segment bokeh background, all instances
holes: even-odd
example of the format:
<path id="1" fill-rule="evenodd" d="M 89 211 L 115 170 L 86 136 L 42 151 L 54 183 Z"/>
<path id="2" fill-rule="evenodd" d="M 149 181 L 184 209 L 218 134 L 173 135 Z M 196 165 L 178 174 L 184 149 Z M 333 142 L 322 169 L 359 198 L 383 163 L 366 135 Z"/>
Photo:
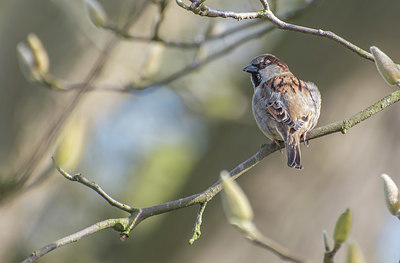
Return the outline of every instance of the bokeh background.
<path id="1" fill-rule="evenodd" d="M 78 107 L 64 128 L 60 147 L 52 146 L 45 159 L 47 164 L 56 151 L 65 168 L 72 173 L 79 172 L 100 185 L 113 197 L 136 207 L 150 206 L 202 191 L 217 180 L 221 170 L 233 168 L 256 152 L 267 141 L 254 122 L 250 106 L 252 87 L 248 75 L 241 70 L 253 57 L 262 53 L 273 53 L 287 63 L 298 77 L 315 82 L 321 90 L 323 103 L 319 127 L 352 115 L 395 90 L 383 81 L 370 61 L 363 59 L 340 45 L 329 40 L 293 32 L 275 31 L 248 43 L 210 64 L 170 84 L 130 94 L 106 91 L 91 92 Z M 77 83 L 84 79 L 111 33 L 94 27 L 88 20 L 81 1 L 21 0 L 0 0 L 0 180 L 3 199 L 0 205 L 0 262 L 19 262 L 34 250 L 104 219 L 127 216 L 120 211 L 111 207 L 90 189 L 66 180 L 53 170 L 41 184 L 13 192 L 9 183 L 18 177 L 18 170 L 56 114 L 63 110 L 70 93 L 51 90 L 28 82 L 21 73 L 16 59 L 16 45 L 32 32 L 38 35 L 49 53 L 52 73 L 62 79 Z M 326 229 L 330 237 L 337 218 L 347 207 L 353 211 L 353 225 L 350 241 L 359 245 L 368 262 L 398 262 L 400 255 L 400 222 L 386 210 L 380 174 L 386 172 L 400 185 L 399 159 L 400 155 L 400 104 L 395 104 L 383 112 L 353 128 L 346 135 L 336 134 L 311 141 L 310 147 L 302 147 L 304 169 L 300 171 L 287 168 L 284 154 L 274 153 L 238 180 L 253 205 L 256 223 L 264 234 L 310 260 L 321 263 L 323 256 L 322 230 Z M 203 219 L 202 236 L 193 246 L 188 245 L 197 211 L 196 206 L 148 219 L 137 227 L 127 242 L 121 243 L 117 232 L 108 229 L 46 255 L 41 262 L 282 262 L 275 255 L 249 243 L 225 219 L 217 196 L 208 206 Z M 365 49 L 375 44 L 399 63 L 400 59 L 399 0 L 322 1 L 292 22 L 303 25 L 332 31 Z M 130 82 L 151 82 L 184 67 L 194 59 L 196 52 L 131 41 L 122 41 L 114 51 L 98 83 L 124 85 Z M 168 5 L 161 33 L 165 38 L 190 41 L 197 38 L 213 23 L 215 32 L 220 32 L 245 21 L 196 17 L 180 8 L 173 1 Z M 133 4 L 141 5 L 139 0 L 104 1 L 100 1 L 110 18 L 117 23 L 124 21 Z M 130 32 L 146 36 L 154 23 L 157 10 L 150 2 Z M 210 6 L 231 10 L 259 10 L 260 4 L 256 1 L 224 1 L 209 2 Z M 278 11 L 283 12 L 300 5 L 305 1 L 278 0 Z M 236 39 L 227 39 L 205 47 L 201 57 L 223 47 Z M 337 254 L 337 262 L 344 262 L 346 248 Z"/>

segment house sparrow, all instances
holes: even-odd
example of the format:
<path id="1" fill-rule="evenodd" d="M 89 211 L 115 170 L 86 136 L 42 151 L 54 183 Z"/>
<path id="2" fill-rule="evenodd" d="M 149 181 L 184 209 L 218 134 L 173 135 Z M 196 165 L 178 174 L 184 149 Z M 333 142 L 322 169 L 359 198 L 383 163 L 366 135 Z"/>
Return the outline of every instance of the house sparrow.
<path id="1" fill-rule="evenodd" d="M 300 137 L 306 138 L 306 133 L 315 127 L 319 118 L 321 105 L 321 95 L 316 85 L 311 82 L 304 82 L 293 75 L 286 64 L 274 56 L 269 54 L 264 54 L 253 59 L 243 70 L 251 74 L 251 78 L 254 88 L 254 93 L 252 101 L 253 114 L 260 130 L 270 139 L 278 143 L 278 140 L 283 140 L 285 145 L 287 156 L 287 163 L 289 167 L 294 167 L 298 169 L 302 169 L 301 161 L 300 142 Z"/>

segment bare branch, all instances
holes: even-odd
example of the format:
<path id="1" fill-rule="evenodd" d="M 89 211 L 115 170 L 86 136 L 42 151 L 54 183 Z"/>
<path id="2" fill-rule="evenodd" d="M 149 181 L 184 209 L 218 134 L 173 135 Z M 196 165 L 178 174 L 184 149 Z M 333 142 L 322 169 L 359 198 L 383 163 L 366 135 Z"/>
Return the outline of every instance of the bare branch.
<path id="1" fill-rule="evenodd" d="M 115 219 L 109 219 L 99 222 L 80 231 L 68 236 L 53 242 L 35 251 L 27 258 L 22 263 L 27 263 L 34 262 L 41 257 L 58 248 L 71 243 L 76 242 L 85 237 L 95 233 L 101 230 L 110 228 L 114 228 L 118 231 L 122 230 L 128 225 L 129 219 L 127 218 L 119 218 Z"/>
<path id="2" fill-rule="evenodd" d="M 161 0 L 159 4 L 159 15 L 154 27 L 153 39 L 158 39 L 159 37 L 159 32 L 161 25 L 164 20 L 165 16 L 165 10 L 169 2 L 166 0 Z"/>
<path id="3" fill-rule="evenodd" d="M 342 243 L 335 243 L 334 248 L 330 251 L 325 251 L 324 258 L 324 259 L 323 263 L 334 263 L 334 257 L 341 247 Z"/>
<path id="4" fill-rule="evenodd" d="M 109 24 L 104 26 L 103 28 L 112 31 L 119 36 L 127 40 L 137 41 L 144 42 L 157 42 L 169 47 L 181 48 L 186 49 L 198 48 L 200 46 L 213 41 L 222 39 L 234 34 L 255 26 L 260 25 L 263 21 L 251 21 L 253 22 L 246 23 L 229 29 L 224 32 L 206 37 L 200 40 L 188 42 L 189 41 L 177 41 L 166 39 L 162 37 L 157 33 L 156 37 L 151 37 L 131 35 L 131 34 L 120 29 L 117 26 Z"/>
<path id="5" fill-rule="evenodd" d="M 349 129 L 373 116 L 388 107 L 392 105 L 400 100 L 400 91 L 395 91 L 377 102 L 349 118 L 341 121 L 336 122 L 326 126 L 318 128 L 313 130 L 308 134 L 307 139 L 312 139 L 321 137 L 330 134 L 338 132 L 345 134 Z"/>
<path id="6" fill-rule="evenodd" d="M 340 132 L 344 134 L 351 128 L 363 121 L 364 121 L 397 102 L 400 100 L 400 90 L 392 93 L 370 106 L 349 118 L 310 131 L 307 135 L 307 140 L 311 140 L 334 133 Z M 187 197 L 146 208 L 142 208 L 140 217 L 144 219 L 151 216 L 161 214 L 194 205 L 210 201 L 211 199 L 221 191 L 222 187 L 219 180 L 204 191 Z M 284 147 L 283 142 L 280 147 L 276 143 L 273 142 L 266 145 L 251 157 L 230 171 L 230 176 L 235 179 L 242 175 L 259 163 L 259 162 L 272 153 L 278 150 L 282 147 Z"/>
<path id="7" fill-rule="evenodd" d="M 268 10 L 269 11 L 270 10 L 270 6 L 269 5 L 268 0 L 260 0 L 260 1 L 264 8 L 264 10 Z"/>
<path id="8" fill-rule="evenodd" d="M 99 185 L 94 182 L 89 181 L 89 180 L 80 174 L 72 175 L 67 172 L 60 167 L 56 165 L 57 170 L 68 180 L 80 183 L 90 188 L 96 192 L 112 206 L 116 207 L 126 212 L 131 213 L 136 212 L 134 211 L 138 210 L 126 204 L 120 202 L 114 199 L 103 190 Z"/>
<path id="9" fill-rule="evenodd" d="M 285 30 L 292 31 L 319 36 L 327 38 L 333 40 L 338 43 L 344 46 L 354 52 L 360 56 L 369 60 L 374 61 L 372 54 L 364 50 L 343 38 L 330 31 L 325 31 L 321 29 L 315 29 L 297 25 L 287 23 L 281 20 L 274 15 L 270 10 L 265 13 L 266 18 L 274 24 L 279 28 Z"/>
<path id="10" fill-rule="evenodd" d="M 196 240 L 200 238 L 201 234 L 201 227 L 203 214 L 207 205 L 207 202 L 200 204 L 199 210 L 197 216 L 197 217 L 193 230 L 193 235 L 191 239 L 189 240 L 189 244 L 192 245 Z"/>
<path id="11" fill-rule="evenodd" d="M 250 19 L 263 18 L 263 16 L 262 12 L 244 12 L 224 11 L 212 8 L 209 7 L 202 3 L 199 7 L 195 8 L 192 7 L 192 5 L 187 5 L 181 0 L 176 0 L 176 3 L 181 7 L 198 15 L 203 16 L 212 17 L 233 18 L 239 20 Z M 195 2 L 199 2 L 201 1 L 197 1 Z"/>
<path id="12" fill-rule="evenodd" d="M 281 259 L 289 261 L 299 263 L 301 263 L 310 262 L 305 260 L 294 254 L 286 248 L 281 245 L 273 240 L 263 235 L 253 223 L 251 231 L 247 232 L 247 234 L 246 238 L 255 244 L 270 251 L 280 257 Z"/>
<path id="13" fill-rule="evenodd" d="M 212 17 L 231 18 L 239 20 L 246 19 L 262 19 L 267 20 L 271 22 L 277 27 L 283 30 L 287 30 L 292 31 L 308 34 L 315 35 L 333 40 L 338 43 L 344 46 L 362 57 L 372 61 L 374 61 L 372 54 L 362 49 L 341 37 L 330 31 L 326 31 L 321 29 L 315 29 L 297 25 L 287 23 L 276 17 L 272 11 L 268 9 L 257 12 L 242 12 L 224 11 L 216 9 L 209 7 L 203 3 L 197 9 L 193 9 L 192 7 L 185 4 L 180 0 L 176 0 L 177 4 L 181 7 L 198 15 L 203 16 Z M 260 0 L 263 2 L 266 0 Z M 315 0 L 310 2 L 315 2 Z"/>

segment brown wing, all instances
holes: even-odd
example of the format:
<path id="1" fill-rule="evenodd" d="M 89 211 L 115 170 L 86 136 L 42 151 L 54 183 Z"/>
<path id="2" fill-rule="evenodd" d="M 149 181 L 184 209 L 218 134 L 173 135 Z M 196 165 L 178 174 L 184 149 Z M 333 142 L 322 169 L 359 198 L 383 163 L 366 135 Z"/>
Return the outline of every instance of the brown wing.
<path id="1" fill-rule="evenodd" d="M 295 95 L 299 92 L 303 92 L 305 85 L 302 81 L 298 80 L 295 76 L 291 75 L 286 75 L 284 76 L 279 76 L 272 78 L 264 84 L 265 86 L 263 90 L 265 94 L 262 94 L 264 98 L 267 111 L 276 121 L 283 123 L 296 130 L 299 130 L 307 119 L 309 117 L 301 118 L 293 118 L 290 113 L 288 105 L 290 104 L 288 100 L 292 97 L 293 100 L 295 100 Z"/>

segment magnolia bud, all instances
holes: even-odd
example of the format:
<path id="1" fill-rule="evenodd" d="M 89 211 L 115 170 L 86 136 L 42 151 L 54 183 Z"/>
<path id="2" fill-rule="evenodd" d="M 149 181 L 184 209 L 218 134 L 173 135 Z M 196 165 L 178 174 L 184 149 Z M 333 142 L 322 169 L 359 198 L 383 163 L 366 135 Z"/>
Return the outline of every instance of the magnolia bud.
<path id="1" fill-rule="evenodd" d="M 24 43 L 21 42 L 17 44 L 17 55 L 20 67 L 22 72 L 27 79 L 31 81 L 38 81 L 40 77 L 38 72 L 37 71 L 35 60 L 34 56 L 30 48 Z"/>
<path id="2" fill-rule="evenodd" d="M 361 251 L 357 245 L 353 244 L 350 244 L 347 251 L 347 256 L 346 263 L 364 263 L 366 262 Z"/>
<path id="3" fill-rule="evenodd" d="M 341 214 L 336 223 L 333 236 L 335 243 L 342 243 L 346 241 L 348 237 L 351 228 L 352 220 L 352 214 L 350 210 L 348 209 L 347 208 L 345 212 Z"/>
<path id="4" fill-rule="evenodd" d="M 48 73 L 49 67 L 49 60 L 48 55 L 42 43 L 38 37 L 34 33 L 30 33 L 27 38 L 30 47 L 34 56 L 36 66 L 39 72 L 43 74 Z"/>
<path id="5" fill-rule="evenodd" d="M 400 66 L 394 63 L 390 57 L 388 56 L 378 48 L 374 46 L 371 46 L 370 49 L 371 52 L 374 57 L 375 63 L 378 70 L 381 75 L 386 82 L 391 85 L 400 85 Z"/>
<path id="6" fill-rule="evenodd" d="M 159 70 L 162 63 L 161 63 L 164 53 L 165 49 L 164 45 L 163 45 L 159 43 L 156 43 L 151 46 L 150 45 L 150 50 L 148 56 L 148 58 L 143 68 L 143 73 L 146 77 L 150 77 L 155 75 Z"/>
<path id="7" fill-rule="evenodd" d="M 223 189 L 221 195 L 223 207 L 226 216 L 228 220 L 231 224 L 236 226 L 243 230 L 247 229 L 253 218 L 253 212 L 250 204 L 245 194 L 241 189 L 237 183 L 231 178 L 228 171 L 221 171 L 220 176 L 221 180 Z"/>
<path id="8" fill-rule="evenodd" d="M 60 137 L 60 141 L 55 152 L 54 156 L 58 164 L 68 170 L 74 169 L 79 162 L 82 156 L 84 150 L 86 137 L 87 133 L 87 127 L 82 119 L 79 119 L 76 117 L 70 119 L 66 124 Z"/>
<path id="9" fill-rule="evenodd" d="M 100 27 L 104 26 L 107 22 L 108 19 L 106 14 L 103 8 L 100 3 L 95 0 L 84 0 L 85 8 L 87 15 L 89 19 L 95 26 Z"/>
<path id="10" fill-rule="evenodd" d="M 390 177 L 390 176 L 386 174 L 382 174 L 381 177 L 383 181 L 384 187 L 384 193 L 387 206 L 389 210 L 392 214 L 396 216 L 400 216 L 400 211 L 399 192 L 398 187 Z"/>

